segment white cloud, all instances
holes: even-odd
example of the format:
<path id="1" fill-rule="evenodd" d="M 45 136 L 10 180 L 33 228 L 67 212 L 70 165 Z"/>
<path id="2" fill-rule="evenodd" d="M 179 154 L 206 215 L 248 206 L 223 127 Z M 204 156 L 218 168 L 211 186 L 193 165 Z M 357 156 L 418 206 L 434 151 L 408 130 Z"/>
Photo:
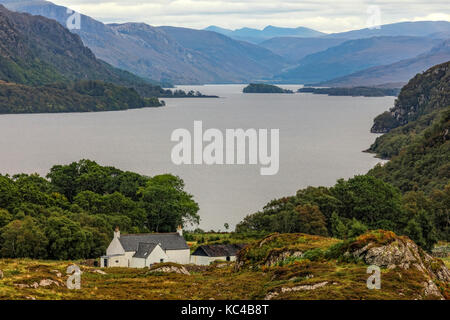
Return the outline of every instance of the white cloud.
<path id="1" fill-rule="evenodd" d="M 427 1 L 417 0 L 399 0 L 395 1 L 387 0 L 319 0 L 315 1 L 309 0 L 304 1 L 286 0 L 144 0 L 54 0 L 55 3 L 66 6 L 104 22 L 145 22 L 152 25 L 169 25 L 196 28 L 203 28 L 212 25 L 233 29 L 243 27 L 261 28 L 268 25 L 274 25 L 286 27 L 304 26 L 326 32 L 337 32 L 366 27 L 366 23 L 368 18 L 367 7 L 371 5 L 379 5 L 381 12 L 381 20 L 382 24 L 404 21 L 433 20 L 445 20 L 450 21 L 450 11 L 447 0 L 431 0 Z"/>

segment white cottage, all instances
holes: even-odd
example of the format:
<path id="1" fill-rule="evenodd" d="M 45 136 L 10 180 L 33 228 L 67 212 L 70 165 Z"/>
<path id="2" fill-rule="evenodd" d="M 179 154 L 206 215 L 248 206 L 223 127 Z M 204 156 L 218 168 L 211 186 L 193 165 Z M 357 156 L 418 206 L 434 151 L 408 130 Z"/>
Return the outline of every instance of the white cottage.
<path id="1" fill-rule="evenodd" d="M 177 233 L 134 234 L 124 235 L 121 236 L 119 229 L 114 232 L 114 237 L 107 249 L 106 255 L 101 257 L 100 263 L 101 267 L 122 267 L 143 268 L 148 267 L 155 263 L 172 262 L 180 264 L 189 264 L 190 260 L 190 249 L 182 235 L 182 230 L 179 226 Z"/>
<path id="2" fill-rule="evenodd" d="M 235 261 L 237 254 L 245 245 L 243 244 L 219 244 L 215 245 L 203 245 L 197 248 L 191 256 L 191 263 L 198 265 L 209 265 L 211 262 L 219 260 L 224 261 Z"/>

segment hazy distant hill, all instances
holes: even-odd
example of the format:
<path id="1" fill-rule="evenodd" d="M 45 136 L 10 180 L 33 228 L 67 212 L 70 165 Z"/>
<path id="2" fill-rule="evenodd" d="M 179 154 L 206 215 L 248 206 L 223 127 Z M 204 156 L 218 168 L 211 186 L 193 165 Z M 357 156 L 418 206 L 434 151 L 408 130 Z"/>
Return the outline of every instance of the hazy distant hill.
<path id="1" fill-rule="evenodd" d="M 375 66 L 383 65 L 414 57 L 429 50 L 443 40 L 420 37 L 413 37 L 397 36 L 395 37 L 376 37 L 347 41 L 339 45 L 320 52 L 309 55 L 298 62 L 299 66 L 280 74 L 277 78 L 287 81 L 315 82 L 324 81 L 343 76 Z"/>
<path id="2" fill-rule="evenodd" d="M 216 74 L 222 82 L 244 82 L 249 79 L 252 80 L 270 77 L 270 76 L 287 65 L 283 58 L 275 54 L 269 50 L 247 42 L 237 41 L 230 38 L 214 32 L 184 28 L 168 27 L 158 27 L 185 48 L 197 54 L 204 61 L 201 67 L 210 70 L 210 74 Z M 214 83 L 218 80 L 212 80 Z"/>
<path id="3" fill-rule="evenodd" d="M 316 53 L 338 45 L 348 40 L 340 38 L 339 39 L 327 38 L 308 38 L 286 37 L 276 37 L 260 43 L 260 46 L 264 47 L 281 56 L 291 63 L 296 63 L 309 54 Z"/>
<path id="4" fill-rule="evenodd" d="M 212 31 L 223 34 L 230 37 L 234 39 L 246 41 L 258 44 L 266 40 L 277 37 L 316 37 L 325 35 L 326 34 L 309 28 L 304 27 L 292 28 L 284 28 L 272 26 L 267 26 L 262 30 L 250 28 L 243 28 L 235 30 L 231 30 L 222 28 L 215 26 L 210 26 L 204 30 Z"/>
<path id="5" fill-rule="evenodd" d="M 189 34 L 193 40 L 198 35 L 200 41 L 205 41 L 206 51 L 192 49 L 184 46 L 167 33 L 164 28 L 157 28 L 144 24 L 134 23 L 106 25 L 87 16 L 81 14 L 81 30 L 73 30 L 80 35 L 84 43 L 100 58 L 113 65 L 150 79 L 180 83 L 208 83 L 231 82 L 244 82 L 256 79 L 269 77 L 274 73 L 270 70 L 280 69 L 284 67 L 283 59 L 266 49 L 242 43 L 225 37 L 216 33 L 196 30 L 180 29 L 179 33 Z M 65 26 L 69 15 L 66 7 L 58 6 L 50 2 L 38 0 L 30 1 L 21 1 L 1 0 L 0 3 L 7 3 L 8 7 L 14 10 L 45 16 L 56 20 Z M 208 39 L 201 38 L 208 34 Z"/>
<path id="6" fill-rule="evenodd" d="M 367 69 L 342 77 L 321 83 L 320 85 L 327 86 L 336 86 L 334 87 L 361 85 L 377 85 L 391 83 L 405 83 L 417 74 L 426 70 L 435 65 L 445 62 L 450 61 L 450 40 L 446 40 L 430 50 L 429 52 L 424 53 L 412 58 L 403 60 L 392 64 L 374 67 Z"/>
<path id="7" fill-rule="evenodd" d="M 416 22 L 403 22 L 383 25 L 378 29 L 371 29 L 367 28 L 363 29 L 331 34 L 324 36 L 330 38 L 335 38 L 356 39 L 367 38 L 377 36 L 410 36 L 423 37 L 441 33 L 450 33 L 450 22 L 446 21 L 418 21 Z"/>

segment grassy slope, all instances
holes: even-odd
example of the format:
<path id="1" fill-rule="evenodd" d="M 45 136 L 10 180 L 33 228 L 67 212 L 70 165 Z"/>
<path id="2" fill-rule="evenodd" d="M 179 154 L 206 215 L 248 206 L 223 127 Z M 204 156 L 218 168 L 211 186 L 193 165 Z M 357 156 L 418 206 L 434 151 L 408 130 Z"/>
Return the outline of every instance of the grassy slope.
<path id="1" fill-rule="evenodd" d="M 241 268 L 238 272 L 232 264 L 220 264 L 207 267 L 189 266 L 191 275 L 154 273 L 149 273 L 147 269 L 109 268 L 104 270 L 107 274 L 103 275 L 95 272 L 96 268 L 82 266 L 82 290 L 68 290 L 64 285 L 67 278 L 65 271 L 71 262 L 60 262 L 28 260 L 0 260 L 0 270 L 3 270 L 4 278 L 0 280 L 0 299 L 160 299 L 263 299 L 268 293 L 278 289 L 302 285 L 310 285 L 327 281 L 328 285 L 315 290 L 284 292 L 276 298 L 290 299 L 413 299 L 422 297 L 421 275 L 414 270 L 382 269 L 382 290 L 370 290 L 365 286 L 368 276 L 366 272 L 367 266 L 362 262 L 346 262 L 340 259 L 321 259 L 314 261 L 304 259 L 288 260 L 279 265 L 257 267 L 257 261 L 263 257 L 270 251 L 288 247 L 305 251 L 318 248 L 326 250 L 340 241 L 335 239 L 296 234 L 278 236 L 276 241 L 268 243 L 262 247 L 252 245 L 247 254 L 251 251 L 255 260 L 252 268 Z M 32 284 L 43 279 L 51 279 L 61 284 L 36 288 L 18 288 L 18 284 Z M 59 271 L 63 276 L 58 277 L 55 271 Z"/>

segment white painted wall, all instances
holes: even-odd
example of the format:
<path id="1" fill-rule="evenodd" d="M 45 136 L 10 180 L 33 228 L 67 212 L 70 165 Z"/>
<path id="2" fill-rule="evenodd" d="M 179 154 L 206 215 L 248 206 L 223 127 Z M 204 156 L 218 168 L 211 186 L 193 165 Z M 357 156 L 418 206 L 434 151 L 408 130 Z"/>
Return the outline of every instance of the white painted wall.
<path id="1" fill-rule="evenodd" d="M 101 258 L 101 262 L 100 266 L 103 267 L 105 267 L 104 262 L 105 259 L 108 259 L 108 267 L 126 267 L 130 266 L 128 264 L 129 259 L 125 256 L 127 255 L 122 255 L 118 256 L 114 256 L 106 258 Z"/>
<path id="2" fill-rule="evenodd" d="M 168 262 L 172 262 L 180 264 L 189 264 L 190 262 L 190 249 L 188 248 L 189 249 L 179 250 L 166 250 L 166 253 L 168 257 Z"/>
<path id="3" fill-rule="evenodd" d="M 208 265 L 213 262 L 216 261 L 220 260 L 221 261 L 226 261 L 227 257 L 217 257 L 199 256 L 191 255 L 190 262 L 191 264 L 200 265 Z M 236 261 L 236 256 L 231 256 L 230 259 L 230 261 Z"/>
<path id="4" fill-rule="evenodd" d="M 114 237 L 107 249 L 106 251 L 106 255 L 125 254 L 125 251 L 120 242 L 118 237 Z"/>
<path id="5" fill-rule="evenodd" d="M 146 259 L 142 258 L 138 258 L 132 257 L 130 261 L 130 267 L 135 268 L 143 268 L 151 266 L 153 264 L 162 262 L 161 261 L 162 258 L 164 262 L 169 262 L 169 259 L 167 255 L 164 251 L 160 246 L 156 246 L 152 252 Z"/>

